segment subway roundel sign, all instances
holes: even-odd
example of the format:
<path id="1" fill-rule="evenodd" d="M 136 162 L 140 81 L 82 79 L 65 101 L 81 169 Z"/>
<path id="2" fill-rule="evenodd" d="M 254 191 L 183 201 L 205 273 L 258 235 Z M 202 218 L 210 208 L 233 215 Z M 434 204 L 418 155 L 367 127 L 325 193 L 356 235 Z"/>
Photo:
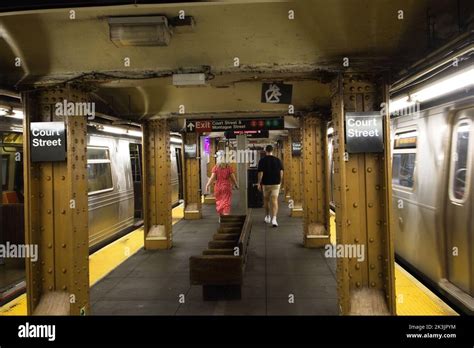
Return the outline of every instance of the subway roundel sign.
<path id="1" fill-rule="evenodd" d="M 208 132 L 243 131 L 260 130 L 279 130 L 284 129 L 284 118 L 262 118 L 260 119 L 220 119 L 198 120 L 186 120 L 186 132 L 195 132 L 199 133 Z"/>

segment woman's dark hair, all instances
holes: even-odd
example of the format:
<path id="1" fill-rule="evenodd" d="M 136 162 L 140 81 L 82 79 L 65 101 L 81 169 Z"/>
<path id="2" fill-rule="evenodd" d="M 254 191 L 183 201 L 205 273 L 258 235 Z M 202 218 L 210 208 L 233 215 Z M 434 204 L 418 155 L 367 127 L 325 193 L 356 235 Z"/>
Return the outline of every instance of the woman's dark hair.
<path id="1" fill-rule="evenodd" d="M 267 145 L 265 149 L 266 152 L 269 153 L 273 152 L 273 146 L 271 145 Z"/>

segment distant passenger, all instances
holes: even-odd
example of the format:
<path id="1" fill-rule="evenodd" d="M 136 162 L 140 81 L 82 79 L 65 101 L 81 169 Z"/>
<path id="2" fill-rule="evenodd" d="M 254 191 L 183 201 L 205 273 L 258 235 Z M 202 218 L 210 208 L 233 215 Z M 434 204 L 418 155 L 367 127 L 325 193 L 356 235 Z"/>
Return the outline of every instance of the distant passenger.
<path id="1" fill-rule="evenodd" d="M 206 192 L 209 192 L 210 185 L 215 181 L 216 183 L 214 187 L 214 195 L 216 203 L 216 210 L 219 215 L 219 223 L 220 221 L 220 216 L 230 214 L 232 197 L 232 190 L 233 184 L 237 189 L 238 187 L 237 181 L 234 173 L 234 169 L 226 162 L 224 151 L 219 151 L 217 154 L 217 164 L 213 167 L 211 176 L 206 185 Z"/>
<path id="2" fill-rule="evenodd" d="M 273 156 L 273 146 L 267 145 L 265 149 L 267 155 L 260 160 L 258 166 L 258 190 L 263 191 L 265 214 L 266 212 L 265 221 L 267 223 L 272 223 L 273 227 L 277 227 L 278 199 L 281 181 L 283 177 L 283 166 L 281 162 L 277 157 Z"/>

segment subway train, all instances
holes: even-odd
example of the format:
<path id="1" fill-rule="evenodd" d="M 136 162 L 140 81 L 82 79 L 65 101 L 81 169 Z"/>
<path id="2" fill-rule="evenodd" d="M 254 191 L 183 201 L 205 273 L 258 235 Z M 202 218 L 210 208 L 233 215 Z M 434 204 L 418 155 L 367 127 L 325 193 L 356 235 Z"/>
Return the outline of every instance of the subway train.
<path id="1" fill-rule="evenodd" d="M 141 132 L 131 131 L 115 126 L 96 124 L 88 127 L 87 146 L 87 168 L 88 176 L 89 244 L 91 253 L 132 230 L 141 224 L 143 219 L 142 204 L 142 191 Z M 21 120 L 8 117 L 0 117 L 0 132 L 3 144 L 0 148 L 0 154 L 2 162 L 2 228 L 0 236 L 0 243 L 24 244 L 23 181 L 23 132 Z M 172 133 L 170 141 L 172 201 L 173 206 L 177 205 L 183 197 L 182 168 L 182 140 L 179 135 Z M 0 261 L 0 303 L 5 302 L 10 287 L 23 280 L 24 274 L 24 261 L 5 259 Z"/>
<path id="2" fill-rule="evenodd" d="M 458 93 L 428 107 L 391 118 L 392 192 L 392 203 L 395 250 L 397 261 L 407 268 L 428 286 L 440 294 L 456 307 L 467 314 L 474 314 L 474 208 L 472 191 L 473 187 L 474 155 L 474 96 L 470 93 Z M 328 163 L 330 175 L 330 206 L 334 211 L 334 188 L 333 135 L 329 127 L 328 136 Z"/>
<path id="3" fill-rule="evenodd" d="M 142 220 L 142 192 L 141 133 L 134 137 L 121 134 L 112 135 L 89 126 L 87 153 L 88 161 L 87 168 L 88 172 L 89 234 L 90 247 L 103 244 L 122 232 L 134 226 Z M 170 142 L 172 205 L 176 206 L 181 198 L 182 186 L 182 166 L 181 145 L 182 141 L 180 137 L 173 135 Z M 104 130 L 110 130 L 110 126 L 104 126 Z"/>
<path id="4" fill-rule="evenodd" d="M 88 126 L 87 149 L 88 192 L 89 220 L 89 243 L 92 248 L 112 238 L 122 231 L 133 226 L 142 218 L 141 185 L 142 172 L 141 155 L 141 133 L 136 131 L 128 131 L 124 128 L 102 125 Z M 22 161 L 15 161 L 17 152 L 22 152 L 22 128 L 21 123 L 7 122 L 4 117 L 0 124 L 0 129 L 3 133 L 3 147 L 1 148 L 3 189 L 4 205 L 11 203 L 21 204 L 23 200 L 23 192 Z M 173 206 L 177 205 L 182 197 L 182 158 L 181 147 L 182 141 L 180 136 L 172 134 L 170 144 L 172 201 Z M 21 154 L 17 159 L 22 159 Z"/>
<path id="5" fill-rule="evenodd" d="M 464 311 L 474 315 L 474 209 L 472 193 L 472 180 L 474 149 L 474 97 L 470 97 L 458 99 L 454 98 L 444 103 L 420 111 L 415 115 L 411 113 L 403 116 L 393 118 L 391 127 L 392 151 L 392 194 L 394 218 L 395 251 L 399 261 L 412 268 L 430 285 L 438 290 Z"/>

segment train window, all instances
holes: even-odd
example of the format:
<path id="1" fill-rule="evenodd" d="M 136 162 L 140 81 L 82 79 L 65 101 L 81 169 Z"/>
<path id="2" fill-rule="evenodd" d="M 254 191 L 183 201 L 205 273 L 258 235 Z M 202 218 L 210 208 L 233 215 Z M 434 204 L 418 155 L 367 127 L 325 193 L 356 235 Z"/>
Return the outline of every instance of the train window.
<path id="1" fill-rule="evenodd" d="M 451 166 L 450 177 L 451 175 L 450 196 L 451 200 L 455 202 L 462 203 L 466 200 L 469 188 L 470 162 L 469 150 L 470 144 L 471 121 L 463 119 L 458 122 L 454 129 L 452 148 L 453 152 L 451 156 Z"/>
<path id="2" fill-rule="evenodd" d="M 109 150 L 104 148 L 89 148 L 88 146 L 87 153 L 88 161 L 87 159 L 88 182 L 88 190 L 89 194 L 92 194 L 110 190 L 114 189 L 113 188 L 112 176 L 111 167 L 111 162 L 109 156 Z"/>
<path id="3" fill-rule="evenodd" d="M 392 168 L 392 184 L 394 185 L 412 189 L 414 185 L 414 178 L 416 158 L 417 135 L 417 131 L 409 131 L 405 132 L 402 132 L 395 134 L 394 141 L 394 146 Z"/>
<path id="4" fill-rule="evenodd" d="M 141 145 L 139 144 L 130 144 L 129 146 L 130 156 L 131 162 L 132 176 L 134 182 L 141 182 Z"/>
<path id="5" fill-rule="evenodd" d="M 108 149 L 98 148 L 92 148 L 88 147 L 87 150 L 87 156 L 88 160 L 94 160 L 99 159 L 108 160 L 109 158 Z"/>
<path id="6" fill-rule="evenodd" d="M 395 154 L 395 152 L 393 156 L 392 173 L 392 184 L 409 188 L 413 188 L 414 184 L 414 170 L 416 157 L 416 153 L 403 153 Z"/>

